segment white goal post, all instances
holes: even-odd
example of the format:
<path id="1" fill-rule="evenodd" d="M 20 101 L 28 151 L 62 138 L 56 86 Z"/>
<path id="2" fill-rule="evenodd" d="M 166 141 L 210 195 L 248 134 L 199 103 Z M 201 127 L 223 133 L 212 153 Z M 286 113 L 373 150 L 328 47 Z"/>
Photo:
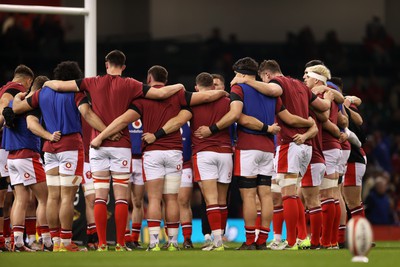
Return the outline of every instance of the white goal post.
<path id="1" fill-rule="evenodd" d="M 91 77 L 97 75 L 97 33 L 96 8 L 97 0 L 84 0 L 84 8 L 60 7 L 41 6 L 21 5 L 14 5 L 0 4 L 0 12 L 28 13 L 45 14 L 72 15 L 85 16 L 84 53 L 84 61 L 85 77 Z"/>

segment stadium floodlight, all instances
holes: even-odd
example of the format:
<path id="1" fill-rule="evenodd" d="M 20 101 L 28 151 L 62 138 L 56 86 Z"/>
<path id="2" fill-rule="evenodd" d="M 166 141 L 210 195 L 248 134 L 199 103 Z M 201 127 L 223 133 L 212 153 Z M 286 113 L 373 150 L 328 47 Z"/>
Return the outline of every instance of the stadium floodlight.
<path id="1" fill-rule="evenodd" d="M 84 64 L 85 74 L 86 77 L 97 76 L 97 25 L 96 14 L 97 0 L 84 0 L 84 8 L 60 7 L 42 6 L 24 5 L 20 5 L 0 4 L 0 12 L 28 13 L 43 14 L 71 15 L 85 16 L 85 25 L 84 48 L 85 60 Z"/>

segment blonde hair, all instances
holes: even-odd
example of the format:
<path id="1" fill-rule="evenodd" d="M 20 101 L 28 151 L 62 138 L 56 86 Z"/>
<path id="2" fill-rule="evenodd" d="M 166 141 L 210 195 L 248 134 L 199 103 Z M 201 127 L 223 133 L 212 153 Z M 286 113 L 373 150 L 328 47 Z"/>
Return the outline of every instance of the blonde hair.
<path id="1" fill-rule="evenodd" d="M 306 69 L 307 72 L 313 72 L 323 76 L 326 77 L 327 80 L 330 80 L 331 78 L 331 73 L 329 69 L 326 66 L 322 65 L 314 65 L 316 66 L 311 66 Z"/>

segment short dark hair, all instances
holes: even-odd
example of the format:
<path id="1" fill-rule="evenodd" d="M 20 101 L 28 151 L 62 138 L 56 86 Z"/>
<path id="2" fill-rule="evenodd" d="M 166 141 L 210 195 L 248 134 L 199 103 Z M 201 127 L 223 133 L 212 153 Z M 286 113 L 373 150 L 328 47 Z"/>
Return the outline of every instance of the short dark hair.
<path id="1" fill-rule="evenodd" d="M 57 65 L 53 72 L 54 78 L 54 79 L 59 80 L 67 81 L 68 80 L 74 80 L 83 78 L 83 74 L 77 62 L 73 61 L 63 61 Z"/>
<path id="2" fill-rule="evenodd" d="M 125 65 L 126 57 L 124 53 L 122 51 L 118 50 L 113 50 L 106 55 L 105 60 L 105 61 L 110 63 L 112 65 L 116 66 L 121 67 Z"/>
<path id="3" fill-rule="evenodd" d="M 46 76 L 37 76 L 34 80 L 32 85 L 31 90 L 37 90 L 41 88 L 45 82 L 49 80 L 50 79 Z"/>
<path id="4" fill-rule="evenodd" d="M 168 71 L 163 67 L 159 65 L 153 65 L 148 71 L 148 75 L 152 75 L 155 81 L 164 83 L 165 84 L 167 83 L 168 79 Z"/>
<path id="5" fill-rule="evenodd" d="M 33 72 L 28 66 L 21 64 L 22 65 L 18 65 L 14 71 L 14 76 L 23 76 L 28 77 L 33 79 L 34 78 L 34 74 Z"/>
<path id="6" fill-rule="evenodd" d="M 213 79 L 217 79 L 221 80 L 222 83 L 225 84 L 225 80 L 223 76 L 219 74 L 211 74 L 213 78 Z"/>
<path id="7" fill-rule="evenodd" d="M 258 71 L 259 75 L 260 73 L 267 70 L 273 73 L 282 73 L 281 70 L 279 63 L 275 60 L 266 60 L 262 61 L 259 67 Z"/>
<path id="8" fill-rule="evenodd" d="M 198 74 L 196 78 L 196 85 L 205 87 L 209 87 L 213 85 L 213 76 L 209 73 L 205 72 L 201 72 L 203 73 Z"/>
<path id="9" fill-rule="evenodd" d="M 331 77 L 330 81 L 337 86 L 342 90 L 343 90 L 343 82 L 342 78 L 338 77 Z"/>
<path id="10" fill-rule="evenodd" d="M 249 57 L 245 57 L 240 59 L 234 63 L 233 68 L 234 71 L 244 74 L 253 75 L 255 76 L 257 73 L 258 68 L 258 64 L 253 58 Z"/>
<path id="11" fill-rule="evenodd" d="M 305 64 L 305 68 L 306 68 L 317 65 L 321 65 L 325 66 L 324 62 L 320 60 L 316 59 L 312 60 L 308 62 Z"/>

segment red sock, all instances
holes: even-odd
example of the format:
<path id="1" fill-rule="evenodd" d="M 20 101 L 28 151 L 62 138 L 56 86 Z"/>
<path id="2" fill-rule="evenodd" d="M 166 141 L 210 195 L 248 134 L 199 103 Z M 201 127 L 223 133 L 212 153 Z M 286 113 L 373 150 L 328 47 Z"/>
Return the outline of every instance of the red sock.
<path id="1" fill-rule="evenodd" d="M 284 219 L 286 223 L 287 231 L 287 241 L 289 245 L 290 246 L 291 246 L 295 245 L 296 241 L 296 228 L 298 221 L 299 213 L 299 209 L 297 203 L 297 197 L 295 196 L 286 196 L 284 197 L 283 198 L 283 204 L 284 212 L 283 210 Z"/>
<path id="2" fill-rule="evenodd" d="M 92 235 L 96 233 L 97 231 L 95 223 L 91 223 L 87 225 L 87 229 L 86 231 L 87 235 Z"/>
<path id="3" fill-rule="evenodd" d="M 95 222 L 97 230 L 99 242 L 99 246 L 103 245 L 107 245 L 106 235 L 107 225 L 107 204 L 106 200 L 102 199 L 96 198 L 94 208 L 94 212 Z"/>
<path id="4" fill-rule="evenodd" d="M 250 245 L 254 243 L 255 241 L 255 228 L 256 230 L 255 226 L 245 226 L 246 238 L 246 245 Z"/>
<path id="5" fill-rule="evenodd" d="M 261 229 L 261 220 L 262 222 L 261 217 L 261 210 L 257 210 L 257 215 L 255 223 L 255 228 L 257 229 Z"/>
<path id="6" fill-rule="evenodd" d="M 306 223 L 310 223 L 310 218 L 309 209 L 306 209 L 305 212 L 306 225 L 308 224 Z"/>
<path id="7" fill-rule="evenodd" d="M 333 222 L 333 226 L 331 234 L 331 242 L 332 246 L 336 246 L 338 242 L 338 233 L 340 222 L 341 214 L 341 210 L 339 202 L 339 200 L 335 200 L 335 217 Z"/>
<path id="8" fill-rule="evenodd" d="M 10 237 L 11 235 L 10 219 L 10 217 L 4 217 L 3 235 L 6 239 L 6 237 Z"/>
<path id="9" fill-rule="evenodd" d="M 336 213 L 334 200 L 333 198 L 329 198 L 321 201 L 322 215 L 322 220 L 323 218 L 322 225 L 321 245 L 325 247 L 329 247 L 331 244 L 331 235 L 333 224 L 335 217 L 335 211 Z"/>
<path id="10" fill-rule="evenodd" d="M 283 212 L 283 206 L 276 206 L 275 208 L 274 206 L 273 217 L 273 226 L 274 234 L 278 234 L 281 235 L 282 233 L 282 228 L 284 219 Z"/>
<path id="11" fill-rule="evenodd" d="M 211 230 L 216 230 L 221 229 L 221 213 L 218 205 L 209 205 L 206 207 L 207 215 L 207 216 Z"/>
<path id="12" fill-rule="evenodd" d="M 116 242 L 121 245 L 125 245 L 125 241 L 124 236 L 125 238 L 125 232 L 126 224 L 128 216 L 128 204 L 127 200 L 123 199 L 119 199 L 115 201 L 115 212 L 114 217 L 115 215 L 116 235 Z"/>
<path id="13" fill-rule="evenodd" d="M 63 229 L 61 228 L 60 234 L 60 238 L 63 239 L 72 239 L 72 229 Z"/>
<path id="14" fill-rule="evenodd" d="M 226 227 L 227 220 L 228 214 L 228 210 L 226 205 L 222 205 L 224 206 L 219 206 L 220 211 L 221 215 L 221 228 L 224 234 Z"/>
<path id="15" fill-rule="evenodd" d="M 322 211 L 321 207 L 314 207 L 316 208 L 312 208 L 309 210 L 310 220 L 311 240 L 311 245 L 316 246 L 318 246 L 320 244 L 320 240 L 322 223 Z"/>
<path id="16" fill-rule="evenodd" d="M 138 242 L 139 240 L 140 233 L 141 229 L 141 223 L 132 223 L 132 231 L 131 238 L 133 242 Z"/>
<path id="17" fill-rule="evenodd" d="M 28 236 L 31 235 L 36 235 L 36 217 L 26 217 L 25 222 L 25 231 Z"/>
<path id="18" fill-rule="evenodd" d="M 364 209 L 363 206 L 360 205 L 360 206 L 354 208 L 350 210 L 350 211 L 352 218 L 356 217 L 357 216 L 365 217 Z"/>
<path id="19" fill-rule="evenodd" d="M 124 238 L 125 243 L 132 242 L 131 234 L 129 229 L 125 229 L 125 233 Z"/>
<path id="20" fill-rule="evenodd" d="M 47 226 L 49 225 L 41 225 L 43 226 L 38 226 L 37 228 L 37 232 L 39 236 L 40 236 L 45 233 L 49 233 L 50 231 L 49 227 Z"/>
<path id="21" fill-rule="evenodd" d="M 258 244 L 256 245 L 261 245 L 266 243 L 266 241 L 268 238 L 269 233 L 270 229 L 265 227 L 260 227 L 260 231 L 256 242 Z"/>
<path id="22" fill-rule="evenodd" d="M 338 243 L 340 244 L 344 244 L 345 242 L 346 226 L 347 225 L 340 225 L 338 231 Z"/>
<path id="23" fill-rule="evenodd" d="M 184 240 L 191 240 L 192 232 L 192 223 L 190 222 L 183 222 L 181 223 L 183 238 L 184 236 Z"/>
<path id="24" fill-rule="evenodd" d="M 304 206 L 300 198 L 298 196 L 297 200 L 297 203 L 298 207 L 299 217 L 297 225 L 297 236 L 298 238 L 303 240 L 307 238 L 307 228 L 306 224 L 305 211 Z"/>
<path id="25" fill-rule="evenodd" d="M 49 229 L 51 237 L 51 238 L 60 237 L 60 229 L 58 228 L 52 228 L 50 229 Z"/>

